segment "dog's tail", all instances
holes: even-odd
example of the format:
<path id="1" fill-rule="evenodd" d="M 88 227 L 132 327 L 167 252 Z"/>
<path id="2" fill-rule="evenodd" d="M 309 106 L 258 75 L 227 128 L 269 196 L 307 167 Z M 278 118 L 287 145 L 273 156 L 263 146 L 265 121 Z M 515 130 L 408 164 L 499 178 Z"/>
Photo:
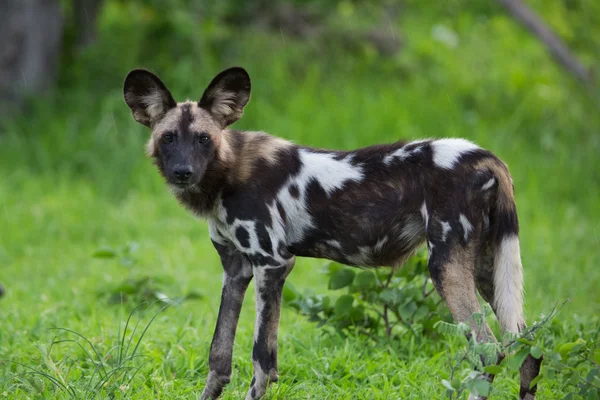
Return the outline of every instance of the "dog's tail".
<path id="1" fill-rule="evenodd" d="M 493 269 L 493 284 L 494 290 L 493 305 L 496 315 L 503 330 L 517 333 L 525 327 L 523 315 L 523 271 L 520 254 L 519 229 L 512 179 L 505 164 L 496 158 L 490 166 L 497 184 L 495 203 L 491 206 L 490 215 L 490 239 L 494 250 Z"/>
<path id="2" fill-rule="evenodd" d="M 526 326 L 523 314 L 523 270 L 520 253 L 519 226 L 514 195 L 512 180 L 506 165 L 498 159 L 494 159 L 488 165 L 494 177 L 487 184 L 491 189 L 495 187 L 495 201 L 492 202 L 489 213 L 490 247 L 493 251 L 493 295 L 492 302 L 494 311 L 503 330 L 515 333 L 522 331 Z M 539 374 L 542 359 L 536 359 L 529 355 L 525 360 L 520 369 L 520 399 L 529 400 L 535 399 L 537 385 L 530 388 L 530 384 Z"/>

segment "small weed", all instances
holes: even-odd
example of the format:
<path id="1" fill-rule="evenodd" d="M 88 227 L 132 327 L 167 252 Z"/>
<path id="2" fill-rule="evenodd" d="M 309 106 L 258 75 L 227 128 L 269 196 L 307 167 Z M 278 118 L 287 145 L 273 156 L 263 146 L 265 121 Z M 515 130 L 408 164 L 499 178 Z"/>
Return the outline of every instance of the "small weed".
<path id="1" fill-rule="evenodd" d="M 144 359 L 149 357 L 139 353 L 140 344 L 155 318 L 169 305 L 166 304 L 152 316 L 146 325 L 141 330 L 140 323 L 145 314 L 153 304 L 144 303 L 139 305 L 131 311 L 125 322 L 123 329 L 121 329 L 121 322 L 114 342 L 100 345 L 82 334 L 68 328 L 52 328 L 61 334 L 54 338 L 49 346 L 41 346 L 42 357 L 41 366 L 33 366 L 14 361 L 8 361 L 26 370 L 16 378 L 21 384 L 32 386 L 33 392 L 45 392 L 44 380 L 59 389 L 69 399 L 94 399 L 100 395 L 115 398 L 121 393 L 127 392 L 135 378 L 148 361 Z M 63 357 L 53 354 L 61 350 L 53 351 L 67 344 L 74 346 L 78 351 L 70 351 Z M 139 308 L 144 308 L 138 320 L 132 328 L 132 317 Z M 42 381 L 27 378 L 31 375 L 41 377 Z M 81 359 L 74 355 L 80 352 Z"/>

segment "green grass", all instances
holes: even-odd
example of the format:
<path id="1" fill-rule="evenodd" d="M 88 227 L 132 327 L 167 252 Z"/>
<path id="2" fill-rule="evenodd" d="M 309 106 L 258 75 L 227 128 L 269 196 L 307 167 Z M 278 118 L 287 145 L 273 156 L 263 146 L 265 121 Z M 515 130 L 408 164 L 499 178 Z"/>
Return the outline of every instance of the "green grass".
<path id="1" fill-rule="evenodd" d="M 462 37 L 459 48 L 449 49 L 431 39 L 429 20 L 415 12 L 416 20 L 406 19 L 411 39 L 400 56 L 383 60 L 366 49 L 365 54 L 353 54 L 257 33 L 235 41 L 224 51 L 213 41 L 184 36 L 188 48 L 162 46 L 157 54 L 144 54 L 145 32 L 154 28 L 112 5 L 102 22 L 100 43 L 61 75 L 61 90 L 31 102 L 23 116 L 7 121 L 0 139 L 0 280 L 7 290 L 0 307 L 0 398 L 61 398 L 59 390 L 47 380 L 31 375 L 8 359 L 51 372 L 53 364 L 67 378 L 89 377 L 93 370 L 82 350 L 62 344 L 47 352 L 54 337 L 67 338 L 53 327 L 76 330 L 105 352 L 117 343 L 119 329 L 133 305 L 109 305 L 101 293 L 130 277 L 157 277 L 166 293 L 175 296 L 199 290 L 205 297 L 167 309 L 158 315 L 142 341 L 139 352 L 150 358 L 122 397 L 164 399 L 197 398 L 207 373 L 208 352 L 219 304 L 221 273 L 218 258 L 210 243 L 205 223 L 189 215 L 177 204 L 142 151 L 147 132 L 132 120 L 121 98 L 121 81 L 131 67 L 148 66 L 160 73 L 176 97 L 200 98 L 203 87 L 220 68 L 233 64 L 245 65 L 253 78 L 253 98 L 237 128 L 260 129 L 307 145 L 345 149 L 404 138 L 463 136 L 489 148 L 508 162 L 515 179 L 526 285 L 526 314 L 529 322 L 569 297 L 571 301 L 558 316 L 566 326 L 590 322 L 600 314 L 600 271 L 597 260 L 600 248 L 600 114 L 597 107 L 548 59 L 541 47 L 501 16 L 493 16 L 485 26 L 471 20 L 446 23 Z M 321 336 L 321 330 L 289 308 L 283 308 L 280 333 L 280 381 L 269 390 L 268 399 L 409 399 L 442 398 L 444 391 L 440 381 L 450 374 L 448 354 L 461 350 L 460 341 L 410 341 L 377 346 L 365 339 Z M 244 304 L 234 352 L 234 373 L 224 399 L 241 399 L 250 383 L 254 290 L 252 285 Z M 289 279 L 298 290 L 326 291 L 326 278 L 316 272 L 324 261 L 300 259 Z M 93 259 L 93 251 L 104 246 L 119 246 L 138 242 L 137 263 L 130 269 L 110 260 Z M 494 382 L 495 398 L 514 398 L 518 390 L 517 376 L 501 376 Z M 566 393 L 557 382 L 543 380 L 539 398 L 562 398 Z M 576 328 L 567 328 L 570 335 L 577 335 Z"/>

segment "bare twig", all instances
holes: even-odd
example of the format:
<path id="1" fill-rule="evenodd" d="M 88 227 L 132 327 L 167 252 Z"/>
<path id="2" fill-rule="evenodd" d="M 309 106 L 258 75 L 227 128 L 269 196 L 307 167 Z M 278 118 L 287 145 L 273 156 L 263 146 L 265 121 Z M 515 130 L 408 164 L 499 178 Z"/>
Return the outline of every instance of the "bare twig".
<path id="1" fill-rule="evenodd" d="M 589 70 L 582 64 L 578 60 L 571 52 L 565 43 L 546 25 L 542 19 L 521 0 L 497 0 L 501 5 L 505 7 L 510 14 L 517 20 L 539 40 L 544 44 L 551 55 L 559 64 L 584 84 L 592 84 L 592 77 Z"/>
<path id="2" fill-rule="evenodd" d="M 426 291 L 426 287 L 429 280 L 430 279 L 426 278 L 422 286 L 422 293 L 425 298 L 426 298 L 432 294 L 435 290 L 435 288 L 433 288 L 428 292 Z"/>

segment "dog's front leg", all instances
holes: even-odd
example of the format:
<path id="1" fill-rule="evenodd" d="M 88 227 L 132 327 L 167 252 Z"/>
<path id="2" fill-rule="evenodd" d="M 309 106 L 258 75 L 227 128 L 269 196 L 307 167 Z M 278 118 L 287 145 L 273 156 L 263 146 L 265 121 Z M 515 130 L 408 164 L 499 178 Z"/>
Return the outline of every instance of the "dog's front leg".
<path id="1" fill-rule="evenodd" d="M 210 350 L 209 365 L 210 370 L 205 387 L 200 400 L 217 399 L 225 386 L 230 380 L 232 369 L 232 354 L 236 329 L 245 293 L 253 275 L 252 266 L 248 259 L 240 252 L 215 244 L 216 248 L 220 255 L 224 270 L 223 283 L 220 307 L 216 326 Z"/>
<path id="2" fill-rule="evenodd" d="M 263 266 L 255 266 L 254 270 L 256 293 L 256 317 L 252 358 L 254 370 L 254 377 L 245 400 L 253 400 L 261 398 L 265 394 L 269 381 L 278 381 L 277 348 L 277 337 L 280 314 L 283 285 L 294 264 L 293 257 L 288 263 L 279 267 Z"/>

